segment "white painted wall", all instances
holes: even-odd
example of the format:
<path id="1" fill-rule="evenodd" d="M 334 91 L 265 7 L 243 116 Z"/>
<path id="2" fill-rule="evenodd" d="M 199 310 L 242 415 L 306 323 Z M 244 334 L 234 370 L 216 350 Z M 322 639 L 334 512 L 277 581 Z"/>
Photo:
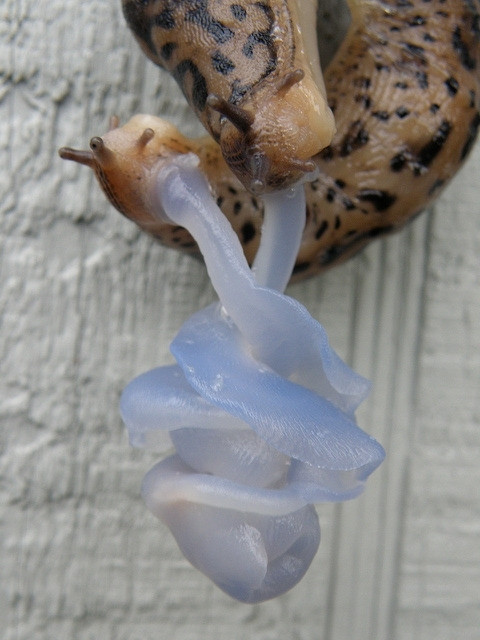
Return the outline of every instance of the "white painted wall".
<path id="1" fill-rule="evenodd" d="M 134 375 L 170 360 L 168 345 L 183 320 L 214 297 L 205 272 L 194 261 L 153 244 L 107 204 L 87 169 L 59 161 L 55 149 L 63 145 L 85 146 L 91 136 L 105 131 L 108 114 L 117 113 L 124 120 L 139 110 L 161 113 L 181 124 L 187 134 L 196 129 L 172 80 L 144 61 L 123 24 L 118 0 L 3 0 L 1 7 L 0 65 L 5 72 L 0 89 L 0 298 L 1 320 L 0 345 L 0 543 L 0 621 L 6 640 L 272 640 L 277 638 L 299 640 L 477 640 L 480 636 L 480 252 L 480 147 L 431 213 L 420 218 L 402 234 L 374 245 L 344 267 L 290 289 L 326 327 L 336 349 L 375 384 L 374 394 L 359 415 L 360 424 L 386 445 L 388 458 L 359 500 L 340 506 L 319 506 L 324 540 L 309 573 L 296 589 L 275 601 L 255 606 L 236 604 L 185 562 L 168 532 L 148 513 L 139 496 L 140 480 L 155 458 L 129 448 L 117 409 L 120 390 Z"/>

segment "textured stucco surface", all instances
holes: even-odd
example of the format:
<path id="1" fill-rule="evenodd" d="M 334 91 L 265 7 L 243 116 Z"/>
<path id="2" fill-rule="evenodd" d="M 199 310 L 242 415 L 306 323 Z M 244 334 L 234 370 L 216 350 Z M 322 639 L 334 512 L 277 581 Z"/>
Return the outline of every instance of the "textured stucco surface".
<path id="1" fill-rule="evenodd" d="M 435 207 L 398 236 L 377 244 L 343 267 L 290 289 L 326 327 L 335 348 L 375 384 L 373 394 L 359 414 L 359 422 L 385 445 L 389 456 L 360 499 L 342 506 L 320 505 L 323 542 L 309 573 L 296 589 L 275 601 L 255 606 L 237 604 L 222 594 L 184 560 L 168 532 L 147 511 L 138 495 L 141 478 L 155 458 L 129 448 L 116 406 L 123 386 L 138 373 L 171 360 L 167 346 L 183 320 L 214 298 L 205 270 L 192 260 L 159 247 L 120 217 L 105 201 L 88 170 L 59 161 L 55 150 L 61 145 L 85 146 L 92 135 L 104 132 L 108 115 L 116 113 L 124 120 L 137 111 L 159 112 L 181 124 L 187 134 L 198 130 L 172 80 L 144 61 L 124 26 L 118 0 L 3 0 L 0 9 L 0 245 L 0 545 L 0 621 L 5 640 L 223 640 L 291 638 L 301 640 L 478 640 L 480 627 L 480 308 L 480 146 Z"/>

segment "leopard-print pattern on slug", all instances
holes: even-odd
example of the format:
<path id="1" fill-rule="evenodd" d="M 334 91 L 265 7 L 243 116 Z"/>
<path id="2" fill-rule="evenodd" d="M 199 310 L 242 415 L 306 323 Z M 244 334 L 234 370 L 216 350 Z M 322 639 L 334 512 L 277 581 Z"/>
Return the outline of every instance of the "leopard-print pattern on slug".
<path id="1" fill-rule="evenodd" d="M 307 222 L 293 278 L 298 280 L 315 274 L 346 260 L 375 238 L 400 229 L 436 198 L 467 157 L 475 141 L 480 123 L 480 0 L 385 0 L 351 3 L 353 23 L 345 40 L 325 73 L 328 98 L 337 122 L 337 133 L 332 143 L 316 160 L 321 173 L 318 179 L 305 185 L 307 202 Z M 245 193 L 224 177 L 224 184 L 211 180 L 220 204 L 239 236 L 249 261 L 253 260 L 260 237 L 263 209 L 261 200 Z M 178 245 L 182 242 L 177 233 L 172 240 Z"/>
<path id="2" fill-rule="evenodd" d="M 468 155 L 475 141 L 480 123 L 480 0 L 359 0 L 352 4 L 352 27 L 326 72 L 325 78 L 330 104 L 335 113 L 338 130 L 330 146 L 315 159 L 321 173 L 318 179 L 305 185 L 307 202 L 307 221 L 293 279 L 308 277 L 345 260 L 375 238 L 399 229 L 428 205 L 454 175 Z M 184 229 L 159 223 L 150 212 L 142 209 L 141 192 L 125 196 L 127 186 L 134 183 L 128 166 L 134 154 L 140 154 L 137 141 L 143 130 L 150 127 L 157 132 L 137 162 L 142 165 L 172 151 L 197 153 L 219 205 L 236 230 L 250 264 L 258 248 L 263 212 L 262 199 L 247 192 L 226 165 L 213 139 L 187 141 L 170 125 L 158 119 L 141 117 L 106 135 L 105 145 L 115 151 L 122 141 L 120 157 L 126 162 L 124 173 L 103 175 L 109 186 L 107 193 L 113 204 L 145 230 L 167 245 L 191 253 L 197 252 L 195 243 Z M 99 161 L 91 155 L 66 149 L 63 156 L 88 164 L 98 172 Z"/>
<path id="3" fill-rule="evenodd" d="M 312 77 L 312 70 L 306 58 L 300 31 L 295 26 L 297 0 L 242 0 L 236 3 L 226 0 L 123 0 L 123 10 L 128 23 L 146 55 L 158 65 L 168 70 L 178 82 L 188 101 L 207 130 L 220 145 L 227 163 L 247 188 L 258 191 L 282 188 L 294 183 L 305 173 L 315 168 L 309 159 L 330 143 L 334 132 L 334 121 L 325 99 Z M 285 117 L 288 106 L 291 113 Z"/>
<path id="4" fill-rule="evenodd" d="M 262 79 L 279 73 L 280 59 L 287 65 L 293 65 L 295 47 L 290 16 L 286 11 L 274 11 L 269 0 L 262 2 L 239 3 L 183 0 L 160 0 L 149 2 L 126 0 L 123 4 L 126 19 L 146 54 L 157 64 L 172 73 L 192 106 L 213 137 L 218 141 L 220 137 L 219 114 L 207 109 L 206 101 L 209 94 L 220 95 L 236 106 Z M 275 38 L 274 26 L 282 30 L 282 39 Z"/>
<path id="5" fill-rule="evenodd" d="M 320 179 L 306 186 L 309 218 L 296 268 L 297 276 L 303 269 L 306 276 L 349 257 L 374 238 L 398 229 L 422 211 L 439 193 L 460 167 L 474 144 L 480 122 L 480 0 L 385 0 L 381 2 L 359 2 L 352 6 L 353 16 L 360 9 L 362 22 L 353 26 L 325 75 L 329 101 L 335 115 L 338 131 L 330 147 L 321 153 L 317 163 L 320 169 Z"/>

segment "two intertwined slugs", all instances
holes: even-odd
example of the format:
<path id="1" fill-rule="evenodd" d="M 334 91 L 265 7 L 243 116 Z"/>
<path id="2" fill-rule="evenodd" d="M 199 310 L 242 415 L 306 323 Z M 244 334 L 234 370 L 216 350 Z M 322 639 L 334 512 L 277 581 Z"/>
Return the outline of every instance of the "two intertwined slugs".
<path id="1" fill-rule="evenodd" d="M 91 165 L 113 206 L 167 245 L 195 254 L 196 246 L 186 230 L 163 223 L 150 212 L 141 183 L 153 166 L 173 153 L 196 152 L 216 200 L 238 234 L 250 263 L 258 247 L 263 211 L 261 191 L 285 188 L 315 170 L 319 176 L 306 184 L 307 222 L 293 277 L 308 277 L 353 255 L 372 239 L 396 230 L 423 210 L 453 177 L 472 148 L 480 121 L 480 28 L 478 0 L 350 0 L 352 23 L 345 39 L 325 73 L 327 104 L 312 27 L 317 3 L 312 0 L 245 0 L 234 3 L 221 0 L 123 0 L 125 16 L 147 56 L 174 74 L 191 105 L 212 136 L 190 141 L 165 121 L 149 116 L 137 116 L 120 129 L 115 127 L 102 138 L 92 138 L 91 151 L 61 150 L 61 156 Z M 335 135 L 330 108 L 335 118 Z"/>

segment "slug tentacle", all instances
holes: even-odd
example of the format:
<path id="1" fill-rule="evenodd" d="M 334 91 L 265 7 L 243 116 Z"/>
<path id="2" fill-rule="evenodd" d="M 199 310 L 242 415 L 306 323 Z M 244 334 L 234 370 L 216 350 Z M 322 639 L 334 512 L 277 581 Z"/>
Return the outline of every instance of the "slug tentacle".
<path id="1" fill-rule="evenodd" d="M 305 72 L 301 69 L 296 69 L 285 74 L 284 78 L 279 78 L 276 84 L 276 93 L 280 96 L 284 96 L 288 91 L 291 87 L 303 80 L 305 76 Z"/>
<path id="2" fill-rule="evenodd" d="M 119 118 L 117 115 L 113 115 L 109 118 L 109 122 L 108 131 L 111 131 L 119 127 Z"/>
<path id="3" fill-rule="evenodd" d="M 154 131 L 151 127 L 147 127 L 142 133 L 139 138 L 137 142 L 138 147 L 142 148 L 146 146 L 150 140 L 152 140 L 155 135 Z"/>
<path id="4" fill-rule="evenodd" d="M 59 149 L 59 155 L 62 159 L 71 160 L 78 163 L 89 167 L 93 169 L 95 168 L 95 159 L 93 154 L 91 150 L 78 150 L 68 147 L 63 147 Z"/>
<path id="5" fill-rule="evenodd" d="M 94 136 L 90 141 L 90 147 L 92 151 L 94 157 L 96 161 L 102 168 L 104 170 L 111 167 L 115 165 L 115 156 L 113 152 L 106 146 L 102 138 L 98 136 Z"/>
<path id="6" fill-rule="evenodd" d="M 248 111 L 238 106 L 228 102 L 228 101 L 214 94 L 210 94 L 207 98 L 206 104 L 211 108 L 227 118 L 241 133 L 246 134 L 251 130 L 254 120 L 254 116 Z"/>

